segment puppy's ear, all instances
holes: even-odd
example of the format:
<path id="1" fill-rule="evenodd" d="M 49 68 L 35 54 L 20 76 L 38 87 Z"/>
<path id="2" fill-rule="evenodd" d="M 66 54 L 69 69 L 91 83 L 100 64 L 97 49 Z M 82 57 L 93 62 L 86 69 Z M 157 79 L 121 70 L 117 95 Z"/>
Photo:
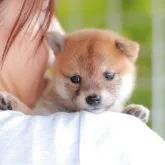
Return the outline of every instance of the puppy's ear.
<path id="1" fill-rule="evenodd" d="M 136 42 L 130 40 L 124 39 L 118 39 L 115 41 L 115 45 L 118 50 L 123 54 L 127 56 L 128 56 L 128 57 L 131 61 L 135 62 L 138 56 L 140 49 L 140 45 Z"/>
<path id="2" fill-rule="evenodd" d="M 55 54 L 59 52 L 62 52 L 64 49 L 65 42 L 65 38 L 63 34 L 56 32 L 48 32 L 46 35 L 47 40 L 50 47 L 51 47 Z"/>

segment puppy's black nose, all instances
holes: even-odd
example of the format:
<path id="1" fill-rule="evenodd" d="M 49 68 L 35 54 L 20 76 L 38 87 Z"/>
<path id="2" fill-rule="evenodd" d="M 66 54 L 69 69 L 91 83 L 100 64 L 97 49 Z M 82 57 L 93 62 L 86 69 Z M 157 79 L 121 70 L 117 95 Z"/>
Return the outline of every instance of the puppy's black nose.
<path id="1" fill-rule="evenodd" d="M 96 106 L 101 103 L 101 96 L 95 95 L 91 95 L 87 97 L 86 100 L 87 103 L 92 106 Z"/>

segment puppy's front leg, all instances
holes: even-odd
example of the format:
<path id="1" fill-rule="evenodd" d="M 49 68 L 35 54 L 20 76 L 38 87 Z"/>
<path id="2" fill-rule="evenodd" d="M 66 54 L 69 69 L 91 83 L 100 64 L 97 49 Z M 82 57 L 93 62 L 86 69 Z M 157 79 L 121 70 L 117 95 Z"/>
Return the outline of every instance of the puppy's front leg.
<path id="1" fill-rule="evenodd" d="M 131 104 L 127 106 L 126 106 L 122 112 L 123 113 L 131 115 L 136 117 L 140 119 L 144 122 L 147 123 L 149 119 L 149 110 L 145 107 L 142 105 L 135 104 Z"/>
<path id="2" fill-rule="evenodd" d="M 6 92 L 0 92 L 0 111 L 10 110 L 19 111 L 20 111 L 26 114 L 31 114 L 32 110 L 23 103 L 17 98 L 11 94 Z"/>

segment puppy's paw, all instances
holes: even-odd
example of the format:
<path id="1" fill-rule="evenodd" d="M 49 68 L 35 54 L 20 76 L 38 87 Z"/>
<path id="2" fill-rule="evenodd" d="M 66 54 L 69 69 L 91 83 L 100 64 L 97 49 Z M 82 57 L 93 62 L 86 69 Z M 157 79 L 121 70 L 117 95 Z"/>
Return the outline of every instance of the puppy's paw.
<path id="1" fill-rule="evenodd" d="M 132 104 L 130 105 L 128 105 L 128 106 L 124 108 L 123 113 L 131 115 L 136 117 L 140 119 L 145 123 L 147 123 L 149 119 L 149 114 L 150 114 L 148 109 L 142 105 Z"/>
<path id="2" fill-rule="evenodd" d="M 13 99 L 12 95 L 8 94 L 10 93 L 4 92 L 0 92 L 0 111 L 11 110 L 15 109 L 17 104 L 15 100 Z"/>

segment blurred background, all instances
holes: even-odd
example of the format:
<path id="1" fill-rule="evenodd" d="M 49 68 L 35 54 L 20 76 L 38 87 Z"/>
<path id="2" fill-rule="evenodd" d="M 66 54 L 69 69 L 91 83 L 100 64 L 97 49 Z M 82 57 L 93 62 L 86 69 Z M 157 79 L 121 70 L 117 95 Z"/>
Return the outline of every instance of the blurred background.
<path id="1" fill-rule="evenodd" d="M 66 32 L 69 32 L 77 29 L 91 27 L 109 29 L 111 29 L 136 41 L 140 43 L 141 47 L 140 57 L 137 62 L 138 72 L 137 86 L 131 99 L 129 102 L 130 103 L 142 104 L 147 107 L 151 110 L 151 115 L 149 125 L 151 127 L 160 135 L 165 139 L 165 9 L 165 0 L 140 0 L 136 1 L 130 0 L 59 0 L 57 7 L 57 16 Z"/>

